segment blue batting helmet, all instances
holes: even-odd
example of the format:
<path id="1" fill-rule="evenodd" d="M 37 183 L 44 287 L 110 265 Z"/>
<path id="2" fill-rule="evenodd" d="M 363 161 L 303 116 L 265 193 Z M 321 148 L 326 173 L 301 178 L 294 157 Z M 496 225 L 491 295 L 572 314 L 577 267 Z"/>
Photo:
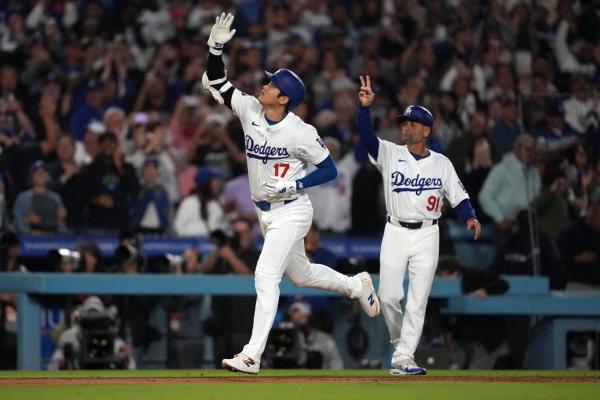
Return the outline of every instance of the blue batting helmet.
<path id="1" fill-rule="evenodd" d="M 305 94 L 305 87 L 302 81 L 295 73 L 288 69 L 282 68 L 273 73 L 265 71 L 268 79 L 285 95 L 289 98 L 289 106 L 290 110 L 294 108 L 304 100 Z"/>
<path id="2" fill-rule="evenodd" d="M 431 112 L 423 106 L 417 105 L 409 105 L 405 110 L 403 114 L 398 116 L 398 121 L 401 122 L 408 121 L 406 120 L 417 122 L 431 128 L 433 125 L 433 116 Z"/>

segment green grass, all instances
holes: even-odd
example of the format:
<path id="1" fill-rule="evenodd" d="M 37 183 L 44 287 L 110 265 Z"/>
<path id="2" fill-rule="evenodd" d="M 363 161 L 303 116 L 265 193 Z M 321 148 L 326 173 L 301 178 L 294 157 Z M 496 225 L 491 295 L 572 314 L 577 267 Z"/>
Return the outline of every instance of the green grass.
<path id="1" fill-rule="evenodd" d="M 477 383 L 457 382 L 419 382 L 409 377 L 400 377 L 391 381 L 380 382 L 264 383 L 254 383 L 208 384 L 204 383 L 174 384 L 83 385 L 57 386 L 0 386 L 0 400 L 181 400 L 222 399 L 259 400 L 275 399 L 280 400 L 302 400 L 325 399 L 359 400 L 409 399 L 413 400 L 428 399 L 492 400 L 499 399 L 538 399 L 542 400 L 565 399 L 583 400 L 600 398 L 600 371 L 449 371 L 433 370 L 427 376 L 462 377 L 492 377 L 525 376 L 530 377 L 571 376 L 598 377 L 598 383 Z M 210 377 L 221 378 L 228 377 L 243 378 L 247 376 L 221 371 L 206 370 L 178 371 L 143 370 L 139 371 L 65 371 L 55 372 L 33 371 L 16 371 L 0 372 L 0 380 L 8 378 L 83 378 L 174 377 L 186 378 L 197 377 Z M 353 370 L 333 371 L 263 370 L 258 377 L 390 377 L 385 370 Z"/>
<path id="2" fill-rule="evenodd" d="M 8 400 L 59 400 L 75 399 L 96 400 L 187 400 L 210 399 L 272 399 L 283 400 L 342 399 L 346 400 L 357 399 L 395 399 L 460 399 L 464 400 L 519 399 L 598 399 L 599 389 L 598 385 L 582 384 L 541 384 L 418 383 L 385 383 L 387 384 L 357 383 L 334 384 L 330 383 L 310 384 L 265 384 L 259 383 L 244 385 L 210 385 L 194 384 L 178 385 L 174 384 L 154 385 L 126 385 L 117 387 L 108 385 L 95 386 L 29 387 L 20 387 L 9 392 L 0 387 L 0 398 Z"/>

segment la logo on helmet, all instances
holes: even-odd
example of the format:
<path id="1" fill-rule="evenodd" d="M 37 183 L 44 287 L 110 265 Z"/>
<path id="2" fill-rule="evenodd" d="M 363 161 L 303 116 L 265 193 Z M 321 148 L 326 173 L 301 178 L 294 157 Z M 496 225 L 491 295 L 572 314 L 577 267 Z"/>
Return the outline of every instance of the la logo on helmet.
<path id="1" fill-rule="evenodd" d="M 408 106 L 405 111 L 405 115 L 406 114 L 408 115 L 412 113 L 412 106 Z"/>

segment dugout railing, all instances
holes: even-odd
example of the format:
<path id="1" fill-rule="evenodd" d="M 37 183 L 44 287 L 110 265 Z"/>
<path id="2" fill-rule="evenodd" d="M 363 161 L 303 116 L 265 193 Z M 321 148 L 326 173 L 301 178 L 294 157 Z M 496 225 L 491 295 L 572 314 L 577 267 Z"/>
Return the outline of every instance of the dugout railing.
<path id="1" fill-rule="evenodd" d="M 88 293 L 122 295 L 246 295 L 254 293 L 253 276 L 213 275 L 174 275 L 152 274 L 135 275 L 105 274 L 5 273 L 0 275 L 0 292 L 16 293 L 18 318 L 18 369 L 36 370 L 41 368 L 40 345 L 40 334 L 41 307 L 37 300 L 39 295 L 74 294 Z M 546 359 L 541 361 L 540 367 L 559 369 L 565 368 L 566 334 L 573 327 L 586 330 L 600 329 L 600 292 L 553 292 L 549 290 L 548 279 L 543 277 L 506 276 L 511 289 L 503 296 L 490 296 L 484 300 L 461 294 L 460 280 L 435 278 L 430 297 L 447 300 L 442 312 L 454 314 L 517 315 L 534 315 L 551 317 L 554 322 L 540 338 L 538 346 L 545 347 Z M 331 294 L 319 290 L 295 287 L 285 278 L 281 284 L 281 295 L 301 295 L 305 296 Z M 374 284 L 378 286 L 378 277 L 374 276 Z"/>

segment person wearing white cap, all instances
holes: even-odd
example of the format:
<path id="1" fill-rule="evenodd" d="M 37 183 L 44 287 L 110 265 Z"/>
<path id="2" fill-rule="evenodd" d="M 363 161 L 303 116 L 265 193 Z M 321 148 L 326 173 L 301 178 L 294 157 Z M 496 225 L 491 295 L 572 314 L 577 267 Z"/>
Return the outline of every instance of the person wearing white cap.
<path id="1" fill-rule="evenodd" d="M 81 166 L 89 164 L 96 157 L 100 150 L 99 141 L 99 136 L 106 132 L 106 128 L 100 121 L 92 120 L 87 126 L 83 136 L 83 141 L 76 141 L 76 147 L 74 159 L 77 165 Z"/>
<path id="2" fill-rule="evenodd" d="M 130 138 L 128 137 L 129 127 L 128 119 L 122 108 L 115 106 L 111 106 L 104 112 L 102 121 L 107 131 L 114 132 L 117 136 L 125 154 L 129 153 L 132 146 Z"/>
<path id="3" fill-rule="evenodd" d="M 117 134 L 122 143 L 123 142 L 128 129 L 125 113 L 121 108 L 112 106 L 108 108 L 103 115 L 103 122 L 107 130 Z"/>
<path id="4" fill-rule="evenodd" d="M 311 325 L 311 320 L 312 310 L 310 304 L 303 302 L 294 302 L 288 309 L 290 320 L 305 336 L 306 344 L 306 349 L 309 353 L 308 362 L 312 364 L 310 360 L 315 360 L 313 365 L 308 365 L 308 367 L 313 368 L 319 367 L 323 369 L 343 369 L 343 361 L 338 348 L 335 342 L 330 334 L 314 328 Z M 314 353 L 312 357 L 310 353 Z"/>

